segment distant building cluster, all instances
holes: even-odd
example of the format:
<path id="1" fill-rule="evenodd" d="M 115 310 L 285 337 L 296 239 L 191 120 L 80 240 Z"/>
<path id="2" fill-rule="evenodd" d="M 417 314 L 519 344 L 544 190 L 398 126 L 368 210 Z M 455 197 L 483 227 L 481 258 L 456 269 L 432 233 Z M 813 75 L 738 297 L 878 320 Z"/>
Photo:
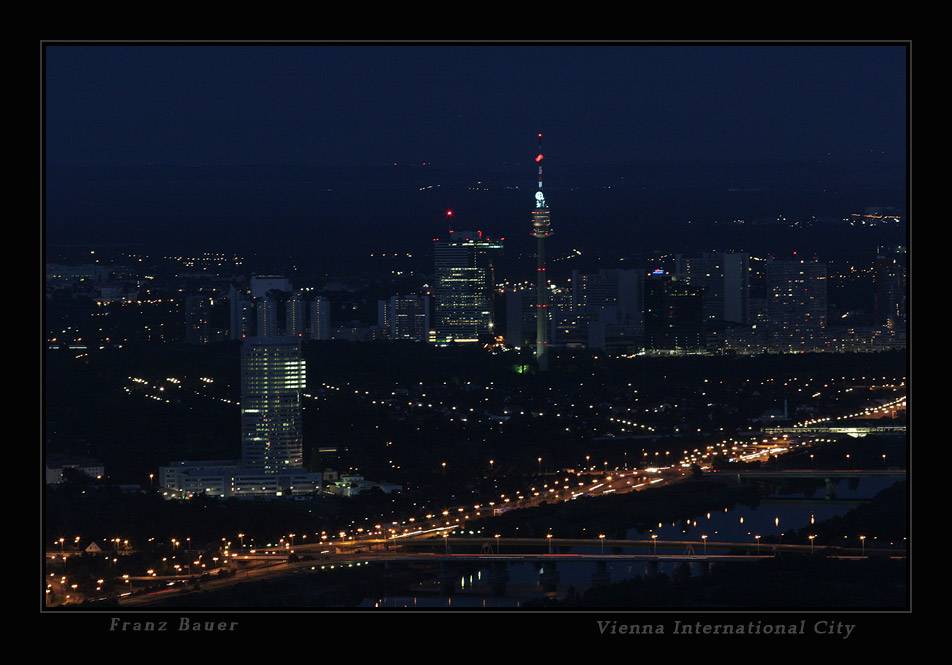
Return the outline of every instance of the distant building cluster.
<path id="1" fill-rule="evenodd" d="M 629 267 L 573 270 L 564 282 L 546 277 L 540 308 L 538 283 L 496 281 L 503 243 L 478 231 L 451 231 L 446 237 L 433 239 L 433 274 L 426 280 L 405 281 L 387 294 L 361 295 L 365 286 L 329 281 L 318 291 L 315 287 L 295 288 L 287 276 L 263 274 L 242 278 L 204 272 L 157 279 L 123 266 L 47 264 L 47 298 L 63 303 L 67 313 L 82 298 L 91 310 L 89 324 L 69 314 L 61 327 L 50 326 L 47 341 L 50 349 L 83 350 L 121 345 L 128 342 L 210 344 L 230 340 L 288 337 L 298 340 L 365 342 L 384 340 L 453 345 L 497 345 L 532 350 L 541 338 L 551 349 L 587 349 L 621 354 L 746 353 L 828 351 L 877 351 L 905 347 L 907 275 L 905 247 L 881 247 L 865 261 L 839 265 L 796 256 L 761 257 L 740 251 L 710 251 L 693 255 L 667 254 L 641 259 Z M 536 326 L 539 312 L 545 322 L 542 336 Z M 844 309 L 843 292 L 853 304 Z"/>
<path id="2" fill-rule="evenodd" d="M 905 347 L 906 308 L 905 254 L 902 248 L 880 249 L 874 262 L 870 299 L 872 316 L 858 323 L 830 318 L 828 264 L 794 257 L 761 259 L 742 252 L 706 252 L 697 256 L 667 255 L 649 261 L 645 268 L 603 269 L 591 274 L 574 270 L 565 287 L 550 283 L 550 305 L 547 312 L 551 343 L 554 348 L 604 350 L 609 352 L 661 354 L 715 352 L 755 353 L 825 351 L 871 351 Z M 528 285 L 507 286 L 505 340 L 515 347 L 531 346 L 536 317 L 535 294 Z"/>
<path id="3" fill-rule="evenodd" d="M 326 297 L 313 293 L 311 289 L 294 290 L 288 277 L 273 275 L 257 275 L 250 278 L 248 286 L 243 288 L 234 284 L 229 287 L 229 330 L 231 339 L 245 339 L 252 336 L 270 337 L 287 336 L 305 339 L 324 340 L 332 338 L 330 304 Z"/>

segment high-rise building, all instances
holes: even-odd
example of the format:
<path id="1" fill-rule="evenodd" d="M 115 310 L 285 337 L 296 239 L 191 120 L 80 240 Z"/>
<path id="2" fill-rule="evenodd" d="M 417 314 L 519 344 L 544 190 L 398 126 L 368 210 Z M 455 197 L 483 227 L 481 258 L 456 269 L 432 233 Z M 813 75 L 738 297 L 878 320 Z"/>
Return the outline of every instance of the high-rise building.
<path id="1" fill-rule="evenodd" d="M 256 335 L 266 337 L 276 337 L 281 335 L 279 314 L 278 316 L 281 305 L 275 291 L 256 300 L 256 312 L 257 318 Z"/>
<path id="2" fill-rule="evenodd" d="M 330 302 L 326 297 L 320 296 L 316 296 L 310 301 L 309 308 L 309 337 L 313 340 L 326 340 L 331 338 L 331 307 Z"/>
<path id="3" fill-rule="evenodd" d="M 550 212 L 543 193 L 543 160 L 542 141 L 543 135 L 540 131 L 537 136 L 538 140 L 538 150 L 535 159 L 538 171 L 537 180 L 537 191 L 535 195 L 535 206 L 531 214 L 531 235 L 537 239 L 536 294 L 536 344 L 535 353 L 538 369 L 543 372 L 548 369 L 550 332 L 549 296 L 545 250 L 545 239 L 552 236 L 554 232 L 551 227 Z"/>
<path id="4" fill-rule="evenodd" d="M 592 320 L 608 320 L 612 323 L 629 326 L 639 330 L 643 325 L 644 281 L 642 271 L 633 269 L 601 269 L 597 273 L 587 274 L 576 271 L 572 271 L 572 291 L 573 307 L 583 312 Z"/>
<path id="5" fill-rule="evenodd" d="M 241 396 L 242 466 L 261 469 L 266 474 L 279 473 L 287 469 L 297 469 L 303 467 L 302 392 L 306 385 L 305 364 L 301 354 L 301 341 L 293 337 L 252 337 L 243 342 L 241 358 Z"/>
<path id="6" fill-rule="evenodd" d="M 759 257 L 750 257 L 749 266 L 749 293 L 747 323 L 757 326 L 765 332 L 767 327 L 767 305 L 766 260 Z"/>
<path id="7" fill-rule="evenodd" d="M 782 260 L 775 259 L 766 261 L 766 309 L 769 343 L 773 349 L 783 351 L 817 349 L 823 344 L 827 322 L 827 265 L 823 263 L 801 260 Z"/>
<path id="8" fill-rule="evenodd" d="M 750 266 L 749 255 L 745 253 L 735 252 L 722 253 L 723 297 L 723 308 L 722 321 L 737 323 L 749 323 Z"/>
<path id="9" fill-rule="evenodd" d="M 553 330 L 560 344 L 581 343 L 593 349 L 605 349 L 622 350 L 636 346 L 643 336 L 644 324 L 643 318 L 644 280 L 641 271 L 632 269 L 602 269 L 595 273 L 588 274 L 573 270 L 571 281 L 571 308 L 562 307 L 552 315 L 558 320 Z M 584 342 L 577 334 L 583 330 Z"/>
<path id="10" fill-rule="evenodd" d="M 451 231 L 447 240 L 437 240 L 434 245 L 434 261 L 435 283 L 434 291 L 436 316 L 435 339 L 436 343 L 473 343 L 490 339 L 494 331 L 493 300 L 495 280 L 494 271 L 496 253 L 502 250 L 502 243 L 491 239 L 479 231 Z"/>
<path id="11" fill-rule="evenodd" d="M 749 254 L 737 252 L 706 252 L 697 257 L 685 257 L 679 254 L 674 256 L 672 261 L 675 279 L 704 290 L 703 307 L 705 324 L 713 324 L 722 322 L 737 323 L 747 323 L 749 314 L 750 284 Z"/>
<path id="12" fill-rule="evenodd" d="M 649 273 L 645 283 L 645 307 L 644 316 L 646 348 L 654 350 L 680 350 L 684 351 L 701 350 L 704 346 L 703 323 L 703 290 L 676 278 L 665 271 L 660 269 Z"/>
<path id="13" fill-rule="evenodd" d="M 385 338 L 396 340 L 410 340 L 423 342 L 427 341 L 430 328 L 430 306 L 429 297 L 424 295 L 410 294 L 406 295 L 395 295 L 388 299 L 378 301 L 378 325 Z"/>
<path id="14" fill-rule="evenodd" d="M 306 310 L 306 300 L 303 292 L 297 291 L 287 300 L 285 308 L 286 309 L 285 322 L 287 336 L 304 337 L 307 329 L 305 320 Z"/>
<path id="15" fill-rule="evenodd" d="M 530 306 L 534 303 L 534 293 L 530 294 L 524 287 L 511 287 L 506 289 L 505 297 L 506 317 L 506 327 L 505 340 L 511 346 L 521 348 L 526 346 L 529 340 L 528 333 L 529 328 L 534 324 L 535 316 L 535 308 Z"/>

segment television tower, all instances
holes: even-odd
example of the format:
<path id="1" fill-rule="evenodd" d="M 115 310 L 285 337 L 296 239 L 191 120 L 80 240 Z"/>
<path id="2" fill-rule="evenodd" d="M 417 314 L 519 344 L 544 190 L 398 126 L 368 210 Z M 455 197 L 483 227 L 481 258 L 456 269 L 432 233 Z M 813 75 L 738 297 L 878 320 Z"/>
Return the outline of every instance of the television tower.
<path id="1" fill-rule="evenodd" d="M 548 322 L 549 294 L 546 276 L 545 247 L 545 239 L 554 233 L 551 229 L 550 214 L 543 192 L 543 160 L 542 141 L 543 135 L 540 131 L 537 135 L 538 141 L 538 150 L 535 160 L 538 166 L 538 189 L 535 195 L 535 207 L 531 214 L 532 218 L 532 226 L 531 235 L 537 238 L 537 290 L 536 313 L 536 345 L 535 354 L 539 372 L 548 370 L 549 348 L 549 329 Z"/>

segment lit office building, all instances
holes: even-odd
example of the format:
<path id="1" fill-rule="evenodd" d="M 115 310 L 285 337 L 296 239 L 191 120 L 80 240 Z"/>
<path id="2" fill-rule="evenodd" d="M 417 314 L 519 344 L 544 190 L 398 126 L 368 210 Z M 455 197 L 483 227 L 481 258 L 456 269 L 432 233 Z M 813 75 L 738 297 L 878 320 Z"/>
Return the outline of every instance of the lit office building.
<path id="1" fill-rule="evenodd" d="M 245 341 L 242 348 L 241 365 L 241 404 L 242 466 L 259 468 L 265 473 L 278 473 L 287 469 L 301 469 L 303 464 L 302 409 L 302 392 L 305 387 L 305 364 L 301 354 L 300 339 L 287 337 L 255 337 Z"/>
<path id="2" fill-rule="evenodd" d="M 299 339 L 291 337 L 268 338 L 252 337 L 243 342 L 241 356 L 241 423 L 242 443 L 241 460 L 174 461 L 159 469 L 159 482 L 165 499 L 187 499 L 200 495 L 211 497 L 272 498 L 314 495 L 322 489 L 322 474 L 309 472 L 303 468 L 303 451 L 301 394 L 305 386 L 305 369 Z"/>
<path id="3" fill-rule="evenodd" d="M 278 474 L 270 474 L 256 468 L 243 467 L 235 460 L 208 460 L 204 461 L 176 461 L 159 469 L 159 482 L 165 499 L 187 499 L 200 495 L 221 498 L 276 498 L 312 495 L 322 489 L 322 474 L 309 472 L 301 469 L 287 470 Z"/>
<path id="4" fill-rule="evenodd" d="M 437 343 L 473 343 L 492 338 L 494 330 L 493 307 L 495 254 L 503 249 L 501 242 L 491 240 L 480 231 L 451 232 L 448 239 L 435 241 L 434 250 L 436 323 L 435 328 Z"/>

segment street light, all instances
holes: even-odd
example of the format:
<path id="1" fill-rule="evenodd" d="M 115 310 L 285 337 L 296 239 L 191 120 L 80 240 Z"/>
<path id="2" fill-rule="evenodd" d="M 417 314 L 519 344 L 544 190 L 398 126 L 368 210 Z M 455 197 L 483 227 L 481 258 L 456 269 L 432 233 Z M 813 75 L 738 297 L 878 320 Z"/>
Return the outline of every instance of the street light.
<path id="1" fill-rule="evenodd" d="M 445 551 L 448 555 L 449 551 L 448 546 L 448 532 L 444 531 L 443 533 L 443 537 L 445 546 Z"/>
<path id="2" fill-rule="evenodd" d="M 859 538 L 861 542 L 862 551 L 862 555 L 865 556 L 865 542 L 866 536 L 864 535 L 860 535 Z"/>
<path id="3" fill-rule="evenodd" d="M 651 537 L 653 548 L 653 554 L 655 555 L 657 554 L 656 549 L 656 545 L 658 537 L 658 535 L 656 534 L 652 534 Z"/>
<path id="4" fill-rule="evenodd" d="M 813 534 L 809 534 L 808 538 L 810 542 L 810 549 L 812 555 L 814 552 L 814 541 L 817 535 Z"/>
<path id="5" fill-rule="evenodd" d="M 600 541 L 601 549 L 601 553 L 604 554 L 604 541 L 607 535 L 603 534 L 599 534 L 598 537 Z"/>
<path id="6" fill-rule="evenodd" d="M 708 536 L 705 534 L 701 534 L 701 538 L 703 542 L 704 553 L 706 556 L 707 552 L 707 542 Z"/>
<path id="7" fill-rule="evenodd" d="M 496 534 L 495 533 L 494 538 L 496 542 L 496 546 L 497 556 L 500 552 L 500 542 L 501 534 Z"/>
<path id="8" fill-rule="evenodd" d="M 759 555 L 760 551 L 760 542 L 761 536 L 759 535 L 755 535 L 754 537 L 756 542 L 757 548 L 757 552 Z"/>
<path id="9" fill-rule="evenodd" d="M 548 553 L 552 555 L 552 541 L 553 535 L 549 532 L 546 536 L 546 537 L 548 544 Z"/>

